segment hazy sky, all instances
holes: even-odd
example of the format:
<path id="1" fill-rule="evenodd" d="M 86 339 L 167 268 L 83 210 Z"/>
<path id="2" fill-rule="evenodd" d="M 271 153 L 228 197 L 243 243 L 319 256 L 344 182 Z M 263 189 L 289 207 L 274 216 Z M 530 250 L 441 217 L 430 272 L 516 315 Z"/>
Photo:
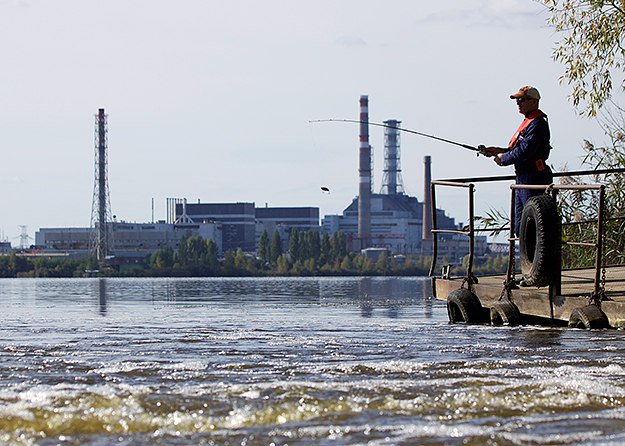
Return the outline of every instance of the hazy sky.
<path id="1" fill-rule="evenodd" d="M 178 0 L 0 0 L 0 154 L 0 234 L 17 246 L 21 225 L 27 225 L 31 237 L 39 227 L 90 225 L 94 177 L 94 116 L 102 106 L 109 115 L 109 176 L 112 211 L 121 220 L 141 222 L 151 221 L 151 198 L 155 199 L 155 219 L 165 219 L 165 197 L 186 197 L 192 202 L 254 202 L 259 206 L 319 206 L 321 215 L 341 213 L 358 192 L 358 125 L 337 123 L 309 124 L 310 119 L 331 118 L 358 119 L 358 96 L 369 94 L 371 122 L 398 118 L 404 127 L 470 144 L 505 145 L 522 119 L 509 95 L 525 84 L 535 85 L 542 94 L 541 108 L 549 115 L 554 149 L 550 162 L 554 167 L 579 167 L 582 138 L 604 142 L 597 123 L 577 117 L 566 97 L 569 90 L 558 82 L 563 69 L 550 58 L 558 36 L 545 25 L 546 11 L 533 0 L 449 0 L 442 2 L 414 0 L 379 1 L 367 0 Z M 402 174 L 407 193 L 423 199 L 423 155 L 432 155 L 433 178 L 473 175 L 512 174 L 512 168 L 502 168 L 463 149 L 408 134 L 402 134 Z M 374 192 L 380 191 L 383 165 L 383 129 L 371 127 L 371 143 L 374 148 Z M 478 213 L 493 206 L 507 209 L 507 188 L 497 191 L 478 187 Z M 438 203 L 459 221 L 467 221 L 462 196 L 444 191 Z M 331 194 L 322 194 L 320 186 L 330 187 Z"/>

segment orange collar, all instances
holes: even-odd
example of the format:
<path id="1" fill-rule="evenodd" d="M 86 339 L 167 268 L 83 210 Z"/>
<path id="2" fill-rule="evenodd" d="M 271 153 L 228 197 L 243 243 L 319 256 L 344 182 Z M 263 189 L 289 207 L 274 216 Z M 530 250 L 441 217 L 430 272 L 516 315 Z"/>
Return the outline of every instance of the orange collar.
<path id="1" fill-rule="evenodd" d="M 533 120 L 541 116 L 544 116 L 544 114 L 541 110 L 537 109 L 528 114 L 512 137 L 509 142 L 508 148 L 512 150 L 516 144 L 520 134 L 526 129 Z"/>

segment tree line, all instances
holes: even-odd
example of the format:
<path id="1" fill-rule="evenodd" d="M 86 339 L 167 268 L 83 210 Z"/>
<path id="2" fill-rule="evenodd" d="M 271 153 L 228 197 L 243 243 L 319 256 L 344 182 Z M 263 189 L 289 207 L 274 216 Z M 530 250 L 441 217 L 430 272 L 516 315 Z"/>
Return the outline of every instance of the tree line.
<path id="1" fill-rule="evenodd" d="M 283 241 L 278 231 L 274 231 L 271 235 L 265 229 L 259 238 L 257 256 L 244 252 L 240 249 L 225 252 L 222 260 L 218 256 L 218 250 L 214 241 L 202 239 L 198 236 L 182 237 L 176 253 L 170 248 L 163 248 L 155 252 L 149 259 L 150 275 L 192 276 L 258 276 L 277 275 L 281 276 L 324 275 L 378 275 L 391 274 L 420 275 L 427 274 L 430 259 L 408 260 L 399 264 L 393 256 L 382 254 L 375 262 L 363 254 L 348 251 L 346 235 L 341 231 L 330 236 L 326 233 L 321 235 L 315 230 L 302 231 L 295 228 L 290 231 L 287 251 L 283 253 Z"/>
<path id="2" fill-rule="evenodd" d="M 142 262 L 99 265 L 95 258 L 74 259 L 66 258 L 35 258 L 22 256 L 15 253 L 0 257 L 0 278 L 27 277 L 81 277 L 86 275 L 158 277 L 215 277 L 308 276 L 391 275 L 428 275 L 432 257 L 396 257 L 383 252 L 374 260 L 361 253 L 350 252 L 346 235 L 342 232 L 336 232 L 331 236 L 313 230 L 303 231 L 294 228 L 290 233 L 286 251 L 283 253 L 283 242 L 278 231 L 270 233 L 264 230 L 260 237 L 257 254 L 247 253 L 240 249 L 227 251 L 220 258 L 216 241 L 198 236 L 186 236 L 181 238 L 176 249 L 164 247 L 156 251 Z M 487 259 L 481 264 L 475 262 L 474 271 L 481 273 L 500 273 L 505 271 L 507 258 L 492 257 Z M 446 259 L 441 259 L 440 264 L 447 263 Z M 457 274 L 463 274 L 459 265 Z"/>
<path id="3" fill-rule="evenodd" d="M 207 277 L 270 276 L 357 275 L 427 275 L 431 258 L 425 257 L 415 259 L 407 258 L 404 262 L 383 252 L 376 261 L 362 254 L 349 251 L 345 234 L 339 231 L 331 236 L 313 230 L 305 231 L 294 229 L 290 233 L 287 251 L 283 252 L 283 242 L 277 230 L 270 235 L 266 230 L 261 234 L 257 255 L 244 252 L 240 249 L 226 251 L 221 258 L 215 241 L 197 236 L 181 237 L 176 250 L 169 247 L 164 247 L 156 251 L 143 262 L 113 265 L 101 265 L 92 257 L 81 259 L 59 258 L 33 258 L 12 253 L 0 257 L 0 278 L 29 277 L 80 277 L 91 274 L 110 276 Z"/>

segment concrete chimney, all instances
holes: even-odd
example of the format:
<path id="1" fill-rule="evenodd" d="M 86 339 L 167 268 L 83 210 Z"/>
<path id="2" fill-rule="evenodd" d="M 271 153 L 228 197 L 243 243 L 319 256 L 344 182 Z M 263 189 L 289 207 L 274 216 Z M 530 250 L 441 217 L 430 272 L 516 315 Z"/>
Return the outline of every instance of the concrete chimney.
<path id="1" fill-rule="evenodd" d="M 424 187 L 423 210 L 422 235 L 422 240 L 432 240 L 432 220 L 431 197 L 431 157 L 427 155 L 424 158 Z"/>
<path id="2" fill-rule="evenodd" d="M 368 248 L 371 229 L 371 192 L 372 188 L 371 173 L 371 147 L 369 143 L 369 133 L 368 98 L 367 94 L 360 97 L 360 132 L 359 139 L 360 143 L 359 156 L 359 189 L 358 212 L 358 235 L 361 249 Z"/>

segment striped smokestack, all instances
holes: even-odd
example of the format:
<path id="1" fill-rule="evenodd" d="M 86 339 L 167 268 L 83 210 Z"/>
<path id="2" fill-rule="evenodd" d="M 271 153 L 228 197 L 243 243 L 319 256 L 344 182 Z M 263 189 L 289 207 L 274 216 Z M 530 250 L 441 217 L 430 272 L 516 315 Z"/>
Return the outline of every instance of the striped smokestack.
<path id="1" fill-rule="evenodd" d="M 432 240 L 432 219 L 431 196 L 431 156 L 424 156 L 424 187 L 423 210 L 422 235 L 422 240 Z"/>
<path id="2" fill-rule="evenodd" d="M 368 248 L 371 229 L 371 192 L 372 188 L 371 173 L 371 147 L 369 143 L 369 133 L 368 98 L 367 94 L 360 96 L 360 134 L 359 139 L 360 143 L 359 156 L 359 189 L 358 212 L 358 237 L 361 243 L 361 249 Z"/>

